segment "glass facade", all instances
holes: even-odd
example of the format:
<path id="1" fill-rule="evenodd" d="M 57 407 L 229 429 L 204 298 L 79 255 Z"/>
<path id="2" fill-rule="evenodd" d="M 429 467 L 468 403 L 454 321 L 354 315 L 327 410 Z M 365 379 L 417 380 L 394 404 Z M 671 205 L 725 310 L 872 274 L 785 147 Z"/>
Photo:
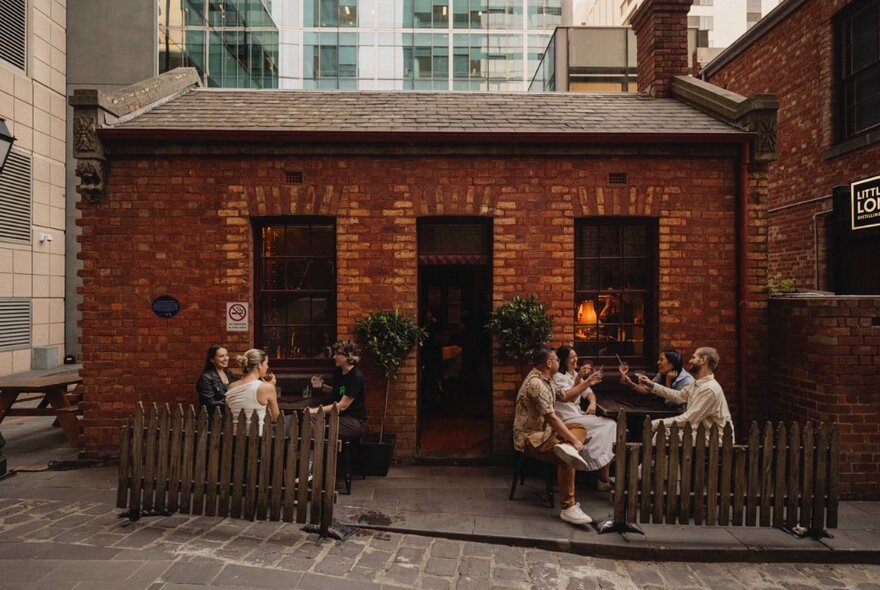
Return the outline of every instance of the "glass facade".
<path id="1" fill-rule="evenodd" d="M 165 0 L 158 3 L 159 24 L 158 33 L 159 73 L 183 66 L 196 67 L 206 85 L 213 87 L 244 88 L 277 88 L 279 80 L 279 32 L 272 16 L 271 5 L 267 0 Z"/>
<path id="2" fill-rule="evenodd" d="M 569 20 L 563 10 L 563 0 L 285 0 L 271 3 L 272 15 L 278 27 L 280 40 L 280 87 L 309 89 L 515 91 L 526 90 L 555 27 Z"/>

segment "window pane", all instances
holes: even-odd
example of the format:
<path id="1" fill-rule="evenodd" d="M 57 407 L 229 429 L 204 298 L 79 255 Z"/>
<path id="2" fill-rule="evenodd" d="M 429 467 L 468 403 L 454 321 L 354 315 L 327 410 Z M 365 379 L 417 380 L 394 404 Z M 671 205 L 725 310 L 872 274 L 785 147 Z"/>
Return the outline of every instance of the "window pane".
<path id="1" fill-rule="evenodd" d="M 264 264 L 263 289 L 282 290 L 285 288 L 286 271 L 284 262 L 266 261 Z"/>
<path id="2" fill-rule="evenodd" d="M 576 257 L 593 256 L 598 256 L 599 248 L 598 249 L 599 239 L 599 227 L 594 225 L 581 226 L 580 239 L 576 244 Z"/>
<path id="3" fill-rule="evenodd" d="M 610 259 L 602 259 L 599 263 L 599 269 L 600 275 L 599 288 L 603 290 L 613 288 L 618 288 L 622 286 L 622 276 L 620 270 L 620 258 L 612 258 Z"/>
<path id="4" fill-rule="evenodd" d="M 598 260 L 578 260 L 576 263 L 576 290 L 580 291 L 587 290 L 596 290 L 600 289 L 599 272 L 598 273 L 599 265 Z"/>
<path id="5" fill-rule="evenodd" d="M 621 255 L 620 244 L 620 228 L 617 226 L 600 226 L 599 231 L 599 249 L 600 255 L 604 257 L 611 256 L 617 256 Z"/>
<path id="6" fill-rule="evenodd" d="M 309 324 L 311 315 L 310 307 L 312 298 L 303 296 L 304 297 L 290 297 L 287 301 L 287 321 L 291 324 Z"/>
<path id="7" fill-rule="evenodd" d="M 647 230 L 645 226 L 641 225 L 637 226 L 623 226 L 623 239 L 624 255 L 629 256 L 645 256 L 647 249 Z"/>
<path id="8" fill-rule="evenodd" d="M 284 244 L 285 231 L 284 227 L 267 226 L 262 228 L 262 257 L 269 257 L 278 256 L 280 247 Z"/>
<path id="9" fill-rule="evenodd" d="M 334 270 L 335 264 L 332 260 L 324 259 L 314 258 L 310 260 L 302 288 L 314 290 L 325 290 L 332 289 L 335 283 L 334 276 Z"/>
<path id="10" fill-rule="evenodd" d="M 289 226 L 286 229 L 287 238 L 286 243 L 286 248 L 283 253 L 287 256 L 302 255 L 308 252 L 309 238 L 308 227 Z"/>
<path id="11" fill-rule="evenodd" d="M 284 345 L 285 341 L 285 327 L 268 327 L 264 326 L 262 329 L 263 340 L 262 347 L 272 358 L 287 358 L 287 349 Z"/>
<path id="12" fill-rule="evenodd" d="M 647 260 L 643 258 L 634 259 L 630 258 L 624 260 L 625 271 L 623 284 L 619 286 L 626 288 L 643 289 L 648 289 L 648 267 Z"/>
<path id="13" fill-rule="evenodd" d="M 264 297 L 264 306 L 262 312 L 262 322 L 266 325 L 280 325 L 286 323 L 286 316 L 283 296 L 273 296 Z"/>

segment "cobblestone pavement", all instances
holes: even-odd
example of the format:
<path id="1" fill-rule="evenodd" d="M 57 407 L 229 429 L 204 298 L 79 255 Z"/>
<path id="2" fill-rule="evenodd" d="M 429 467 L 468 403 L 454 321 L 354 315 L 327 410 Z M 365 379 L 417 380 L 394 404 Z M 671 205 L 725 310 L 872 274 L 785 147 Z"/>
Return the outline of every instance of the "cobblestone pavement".
<path id="1" fill-rule="evenodd" d="M 50 588 L 57 590 L 73 588 L 180 589 L 209 585 L 230 588 L 409 588 L 438 589 L 533 588 L 592 589 L 660 588 L 765 589 L 855 588 L 861 590 L 880 590 L 880 566 L 863 565 L 741 564 L 698 564 L 637 562 L 592 558 L 558 552 L 358 530 L 344 543 L 301 532 L 298 525 L 190 516 L 146 517 L 134 523 L 118 518 L 119 510 L 100 502 L 4 498 L 0 499 L 0 588 Z"/>

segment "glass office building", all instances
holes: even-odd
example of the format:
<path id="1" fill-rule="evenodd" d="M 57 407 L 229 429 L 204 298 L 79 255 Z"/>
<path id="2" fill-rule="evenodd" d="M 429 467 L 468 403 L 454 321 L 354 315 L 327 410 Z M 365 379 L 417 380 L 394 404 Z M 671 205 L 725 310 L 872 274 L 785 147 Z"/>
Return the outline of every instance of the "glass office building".
<path id="1" fill-rule="evenodd" d="M 527 88 L 555 27 L 565 23 L 564 0 L 273 0 L 272 14 L 280 32 L 280 87 L 302 89 L 521 91 Z"/>
<path id="2" fill-rule="evenodd" d="M 158 0 L 158 33 L 159 73 L 183 66 L 196 67 L 207 86 L 235 88 L 277 88 L 279 84 L 279 32 L 272 15 L 272 3 L 267 0 Z"/>

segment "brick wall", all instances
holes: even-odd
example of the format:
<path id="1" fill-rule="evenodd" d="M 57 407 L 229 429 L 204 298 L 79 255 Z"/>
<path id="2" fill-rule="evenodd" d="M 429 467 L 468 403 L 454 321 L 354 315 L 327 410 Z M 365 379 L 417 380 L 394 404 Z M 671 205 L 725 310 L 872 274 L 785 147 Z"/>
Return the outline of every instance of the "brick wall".
<path id="1" fill-rule="evenodd" d="M 253 333 L 225 333 L 225 302 L 235 300 L 253 301 L 252 216 L 329 214 L 337 218 L 338 337 L 350 337 L 355 321 L 370 310 L 397 309 L 416 316 L 416 218 L 434 215 L 476 215 L 493 217 L 493 307 L 533 291 L 556 318 L 555 345 L 571 340 L 573 331 L 574 219 L 585 215 L 659 217 L 659 280 L 660 344 L 689 350 L 704 343 L 718 347 L 722 360 L 718 376 L 735 409 L 735 159 L 635 157 L 624 158 L 384 157 L 241 158 L 164 156 L 155 158 L 113 160 L 106 198 L 99 204 L 81 203 L 83 369 L 86 452 L 97 455 L 114 453 L 118 428 L 138 401 L 195 403 L 194 385 L 208 344 L 221 341 L 235 354 L 251 347 Z M 393 382 L 386 428 L 398 434 L 398 456 L 412 456 L 416 443 L 416 362 L 411 356 Z M 514 396 L 520 380 L 516 368 L 496 362 L 492 372 L 495 453 L 507 453 L 510 448 Z M 753 327 L 765 326 L 765 296 L 759 287 L 766 283 L 761 186 L 754 185 L 752 237 Z M 367 361 L 368 407 L 374 428 L 381 410 L 382 379 Z M 153 297 L 170 293 L 181 301 L 182 311 L 170 320 L 156 317 L 149 308 Z M 756 336 L 751 348 L 758 364 L 750 394 L 761 400 L 766 340 Z M 285 170 L 303 170 L 304 185 L 284 186 Z M 628 172 L 629 186 L 608 186 L 608 172 Z"/>
<path id="2" fill-rule="evenodd" d="M 825 216 L 819 216 L 819 281 L 816 285 L 816 262 L 813 215 L 832 208 L 830 195 L 834 186 L 880 174 L 880 143 L 826 160 L 825 152 L 837 143 L 833 111 L 834 87 L 833 15 L 848 4 L 849 0 L 809 0 L 707 79 L 712 83 L 746 96 L 758 93 L 771 93 L 777 95 L 780 105 L 778 113 L 778 160 L 769 166 L 767 176 L 769 200 L 769 274 L 795 278 L 798 288 L 828 289 L 826 256 L 831 247 Z M 819 199 L 802 205 L 795 205 L 813 199 Z"/>
<path id="3" fill-rule="evenodd" d="M 880 299 L 854 296 L 772 298 L 770 305 L 772 330 L 770 344 L 774 370 L 771 374 L 771 397 L 772 417 L 777 420 L 794 421 L 829 421 L 838 423 L 840 431 L 840 458 L 841 492 L 845 497 L 877 500 L 880 496 L 880 415 L 877 408 L 880 403 Z"/>

